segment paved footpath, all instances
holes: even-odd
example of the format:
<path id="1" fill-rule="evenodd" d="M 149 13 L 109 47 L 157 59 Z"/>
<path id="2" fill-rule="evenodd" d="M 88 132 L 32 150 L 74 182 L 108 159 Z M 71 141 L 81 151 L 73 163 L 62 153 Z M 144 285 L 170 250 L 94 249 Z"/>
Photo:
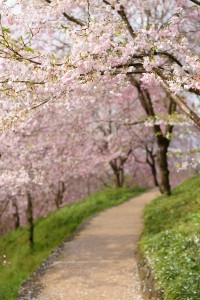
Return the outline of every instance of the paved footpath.
<path id="1" fill-rule="evenodd" d="M 149 202 L 159 194 L 157 190 L 152 190 L 141 195 L 121 205 L 108 209 L 92 218 L 84 228 L 75 237 L 72 241 L 65 243 L 60 256 L 40 279 L 40 283 L 43 287 L 39 296 L 33 299 L 42 300 L 143 300 L 141 292 L 136 259 L 137 242 L 142 229 L 142 222 L 141 215 L 144 205 Z"/>

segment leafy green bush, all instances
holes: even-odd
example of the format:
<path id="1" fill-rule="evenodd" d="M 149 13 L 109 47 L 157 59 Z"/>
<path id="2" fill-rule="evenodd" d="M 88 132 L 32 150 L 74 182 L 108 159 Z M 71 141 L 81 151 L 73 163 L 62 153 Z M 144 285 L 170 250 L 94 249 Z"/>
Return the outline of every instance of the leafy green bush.
<path id="1" fill-rule="evenodd" d="M 200 300 L 200 176 L 196 176 L 188 180 L 173 190 L 172 197 L 162 196 L 156 199 L 146 207 L 144 214 L 145 223 L 145 227 L 139 244 L 139 248 L 144 257 L 148 259 L 150 268 L 152 269 L 153 275 L 157 282 L 159 289 L 164 291 L 163 300 Z"/>

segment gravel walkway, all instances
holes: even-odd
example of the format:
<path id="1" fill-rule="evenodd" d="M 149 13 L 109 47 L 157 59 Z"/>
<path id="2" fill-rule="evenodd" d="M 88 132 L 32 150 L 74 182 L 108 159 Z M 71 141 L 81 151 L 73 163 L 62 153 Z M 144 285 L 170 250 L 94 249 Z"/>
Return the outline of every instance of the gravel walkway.
<path id="1" fill-rule="evenodd" d="M 53 255 L 54 259 L 51 258 L 51 262 L 46 270 L 34 275 L 36 278 L 26 284 L 21 296 L 17 299 L 26 300 L 126 300 L 143 300 L 140 288 L 140 283 L 137 268 L 136 254 L 137 246 L 137 242 L 142 229 L 141 213 L 145 204 L 149 202 L 159 194 L 157 190 L 152 190 L 141 195 L 121 205 L 109 209 L 97 215 L 89 220 L 82 230 L 78 231 L 72 240 L 65 242 L 59 250 L 59 255 Z"/>

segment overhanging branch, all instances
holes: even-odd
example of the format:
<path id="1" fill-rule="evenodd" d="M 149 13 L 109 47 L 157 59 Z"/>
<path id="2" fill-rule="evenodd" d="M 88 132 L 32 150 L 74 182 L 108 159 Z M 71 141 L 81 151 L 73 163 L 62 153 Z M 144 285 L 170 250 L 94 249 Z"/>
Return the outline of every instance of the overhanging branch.
<path id="1" fill-rule="evenodd" d="M 161 84 L 161 85 L 170 99 L 179 106 L 182 111 L 193 121 L 196 126 L 200 128 L 200 117 L 186 104 L 185 104 L 179 96 L 174 94 L 170 91 L 169 87 L 165 81 L 164 77 L 160 71 L 157 71 L 158 76 L 162 79 Z"/>
<path id="2" fill-rule="evenodd" d="M 192 2 L 200 6 L 200 1 L 194 0 L 189 0 Z"/>

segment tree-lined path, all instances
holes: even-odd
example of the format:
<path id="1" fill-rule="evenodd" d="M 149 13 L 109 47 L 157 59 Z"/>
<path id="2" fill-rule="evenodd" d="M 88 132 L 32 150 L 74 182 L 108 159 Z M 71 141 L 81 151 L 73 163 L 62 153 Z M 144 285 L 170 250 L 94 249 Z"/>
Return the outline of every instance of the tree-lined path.
<path id="1" fill-rule="evenodd" d="M 141 215 L 144 205 L 150 201 L 158 195 L 158 190 L 152 190 L 121 205 L 107 210 L 99 214 L 90 220 L 83 230 L 78 233 L 72 241 L 65 243 L 60 256 L 40 279 L 40 284 L 44 287 L 36 300 L 85 300 L 98 300 L 102 299 L 117 300 L 143 300 L 140 290 L 140 284 L 137 269 L 136 255 L 137 243 L 142 227 L 142 222 Z M 29 290 L 29 296 L 32 291 Z"/>

